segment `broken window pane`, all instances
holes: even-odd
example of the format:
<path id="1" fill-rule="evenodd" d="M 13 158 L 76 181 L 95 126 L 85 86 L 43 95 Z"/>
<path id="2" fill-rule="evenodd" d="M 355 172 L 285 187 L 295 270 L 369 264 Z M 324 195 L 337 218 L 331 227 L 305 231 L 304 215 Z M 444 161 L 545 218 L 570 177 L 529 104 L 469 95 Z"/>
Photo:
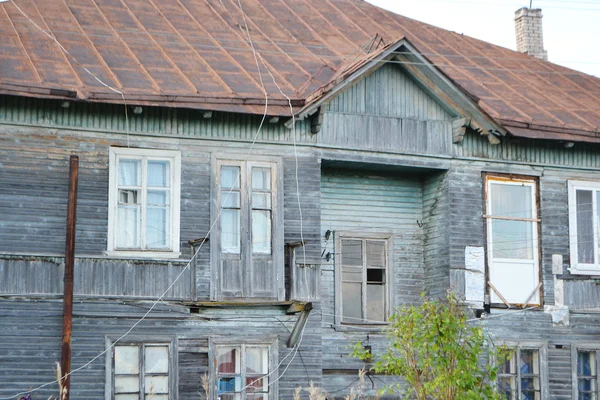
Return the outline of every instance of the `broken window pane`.
<path id="1" fill-rule="evenodd" d="M 145 346 L 145 373 L 168 373 L 168 368 L 169 352 L 167 346 Z"/>
<path id="2" fill-rule="evenodd" d="M 117 346 L 114 348 L 115 352 L 115 374 L 139 374 L 139 365 L 140 361 L 139 354 L 139 350 L 138 346 Z"/>

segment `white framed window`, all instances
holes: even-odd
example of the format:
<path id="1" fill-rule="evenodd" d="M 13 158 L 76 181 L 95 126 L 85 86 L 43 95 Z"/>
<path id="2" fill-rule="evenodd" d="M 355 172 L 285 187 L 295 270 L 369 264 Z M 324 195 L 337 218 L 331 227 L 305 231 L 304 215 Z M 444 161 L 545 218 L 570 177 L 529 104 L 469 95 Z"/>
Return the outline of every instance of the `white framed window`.
<path id="1" fill-rule="evenodd" d="M 268 400 L 277 398 L 276 372 L 272 370 L 276 365 L 275 343 L 244 343 L 218 342 L 212 344 L 212 352 L 214 359 L 212 371 L 214 386 L 212 398 L 218 400 Z"/>
<path id="2" fill-rule="evenodd" d="M 598 378 L 599 358 L 598 356 L 599 350 L 597 346 L 592 344 L 591 346 L 583 345 L 574 345 L 572 349 L 573 389 L 572 398 L 580 400 L 598 400 L 599 396 L 599 385 Z"/>
<path id="3" fill-rule="evenodd" d="M 139 342 L 127 343 L 116 344 L 112 349 L 111 364 L 107 369 L 110 381 L 107 393 L 107 398 L 117 400 L 166 400 L 174 398 L 174 387 L 172 353 L 171 343 L 145 343 Z"/>
<path id="4" fill-rule="evenodd" d="M 599 248 L 600 244 L 599 237 L 600 209 L 598 205 L 600 197 L 600 182 L 570 180 L 568 183 L 569 201 L 569 227 L 570 249 L 570 261 L 571 265 L 569 271 L 574 274 L 600 275 L 600 259 Z"/>
<path id="5" fill-rule="evenodd" d="M 133 257 L 174 258 L 179 257 L 180 195 L 181 156 L 179 151 L 121 148 L 111 147 L 109 155 L 109 194 L 107 255 Z"/>
<path id="6" fill-rule="evenodd" d="M 353 232 L 335 232 L 336 251 L 335 262 L 336 284 L 336 307 L 337 323 L 350 324 L 370 324 L 387 323 L 390 307 L 390 277 L 389 258 L 391 243 L 391 234 L 387 233 L 380 234 Z"/>
<path id="7" fill-rule="evenodd" d="M 492 304 L 540 304 L 541 298 L 541 283 L 540 276 L 538 226 L 540 221 L 538 217 L 537 184 L 533 178 L 520 178 L 491 175 L 485 175 L 486 212 L 485 212 L 487 240 L 487 270 L 489 282 L 489 291 Z"/>
<path id="8" fill-rule="evenodd" d="M 497 376 L 497 389 L 502 399 L 509 400 L 541 400 L 543 397 L 542 389 L 543 385 L 543 376 L 541 372 L 540 348 L 519 347 L 511 350 L 508 358 L 501 366 Z"/>
<path id="9" fill-rule="evenodd" d="M 283 244 L 283 216 L 282 177 L 280 160 L 272 158 L 259 158 L 248 160 L 222 159 L 215 157 L 213 161 L 213 206 L 211 212 L 215 228 L 211 233 L 211 246 L 212 256 L 216 266 L 213 270 L 213 284 L 210 289 L 213 299 L 257 298 L 284 300 L 283 269 L 284 265 Z"/>

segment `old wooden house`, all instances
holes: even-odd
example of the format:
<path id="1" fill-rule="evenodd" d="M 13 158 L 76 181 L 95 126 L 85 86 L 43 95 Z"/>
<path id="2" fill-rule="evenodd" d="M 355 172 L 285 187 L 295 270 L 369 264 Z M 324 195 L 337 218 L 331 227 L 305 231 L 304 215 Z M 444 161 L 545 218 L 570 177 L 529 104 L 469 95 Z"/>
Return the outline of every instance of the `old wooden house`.
<path id="1" fill-rule="evenodd" d="M 350 345 L 360 340 L 376 354 L 386 345 L 382 330 L 395 307 L 421 302 L 421 293 L 441 297 L 451 286 L 476 310 L 473 321 L 514 351 L 513 361 L 504 367 L 497 386 L 508 399 L 598 399 L 600 277 L 600 79 L 544 61 L 544 47 L 516 52 L 381 10 L 361 0 L 47 0 L 13 0 L 0 3 L 0 399 L 19 398 L 29 391 L 35 400 L 58 394 L 54 365 L 61 359 L 66 226 L 70 155 L 79 156 L 69 396 L 73 399 L 199 399 L 208 387 L 208 399 L 291 399 L 294 389 L 312 382 L 341 399 L 355 382 L 362 363 L 348 356 Z M 517 14 L 517 23 L 540 23 L 541 13 L 526 8 Z M 390 378 L 374 375 L 369 382 L 379 388 Z"/>

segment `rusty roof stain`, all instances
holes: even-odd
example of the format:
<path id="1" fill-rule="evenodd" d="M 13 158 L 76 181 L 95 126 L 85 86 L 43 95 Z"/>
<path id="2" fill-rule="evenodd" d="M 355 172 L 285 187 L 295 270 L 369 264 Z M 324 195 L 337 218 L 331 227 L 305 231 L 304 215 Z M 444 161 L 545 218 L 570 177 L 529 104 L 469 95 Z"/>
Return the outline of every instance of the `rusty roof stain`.
<path id="1" fill-rule="evenodd" d="M 478 104 L 481 109 L 516 136 L 596 142 L 600 136 L 600 79 L 466 36 L 445 30 L 386 11 L 361 0 L 242 0 L 243 11 L 236 0 L 14 0 L 0 4 L 0 93 L 47 98 L 73 98 L 97 102 L 123 103 L 122 93 L 127 103 L 263 114 L 265 96 L 248 36 L 261 56 L 258 61 L 269 102 L 269 115 L 290 115 L 288 100 L 274 83 L 268 71 L 290 99 L 295 113 L 307 104 L 307 100 L 330 87 L 366 61 L 377 51 L 399 38 L 406 38 L 448 78 Z M 72 55 L 66 55 L 54 41 L 45 35 L 20 13 L 15 4 L 39 26 L 50 34 Z"/>

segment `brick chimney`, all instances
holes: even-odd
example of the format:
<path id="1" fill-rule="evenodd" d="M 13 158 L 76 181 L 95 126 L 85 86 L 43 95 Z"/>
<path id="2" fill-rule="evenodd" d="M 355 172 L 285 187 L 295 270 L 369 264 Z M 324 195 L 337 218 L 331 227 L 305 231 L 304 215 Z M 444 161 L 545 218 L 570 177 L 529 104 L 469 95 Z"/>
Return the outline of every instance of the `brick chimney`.
<path id="1" fill-rule="evenodd" d="M 524 7 L 515 12 L 515 23 L 517 46 L 517 51 L 534 56 L 535 57 L 544 60 L 548 60 L 548 56 L 543 44 L 542 13 L 542 9 L 533 9 Z"/>

